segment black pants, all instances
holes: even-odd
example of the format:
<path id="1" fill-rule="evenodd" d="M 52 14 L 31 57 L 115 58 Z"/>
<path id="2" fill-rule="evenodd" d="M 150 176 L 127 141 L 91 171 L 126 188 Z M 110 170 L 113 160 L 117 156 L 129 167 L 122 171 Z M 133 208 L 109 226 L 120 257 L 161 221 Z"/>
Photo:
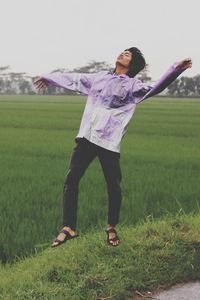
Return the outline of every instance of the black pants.
<path id="1" fill-rule="evenodd" d="M 78 190 L 79 182 L 85 171 L 94 158 L 98 156 L 99 160 L 101 164 L 104 176 L 107 184 L 108 200 L 108 224 L 115 226 L 119 221 L 119 214 L 121 203 L 121 190 L 120 185 L 121 179 L 120 158 L 120 154 L 103 148 L 96 145 L 90 142 L 84 138 L 80 138 L 76 140 L 77 146 L 76 144 L 74 148 L 71 157 L 68 171 L 65 180 L 63 194 L 63 226 L 68 226 L 75 230 L 76 229 L 77 213 Z"/>

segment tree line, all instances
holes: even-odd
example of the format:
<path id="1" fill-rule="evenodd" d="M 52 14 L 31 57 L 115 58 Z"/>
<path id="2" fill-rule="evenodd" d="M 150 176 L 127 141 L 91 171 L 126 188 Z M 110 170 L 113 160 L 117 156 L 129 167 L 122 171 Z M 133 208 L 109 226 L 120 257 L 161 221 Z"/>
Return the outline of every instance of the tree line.
<path id="1" fill-rule="evenodd" d="M 34 83 L 37 77 L 32 77 L 27 74 L 23 72 L 18 73 L 10 72 L 10 66 L 4 66 L 0 68 L 0 94 L 24 94 L 31 95 L 38 94 L 38 92 L 35 88 Z M 163 95 L 165 96 L 178 97 L 200 97 L 200 76 L 199 74 L 193 77 L 189 77 L 183 76 L 176 79 L 165 91 Z M 96 61 L 91 61 L 84 66 L 70 70 L 64 68 L 60 69 L 53 70 L 52 72 L 67 72 L 71 73 L 75 72 L 80 73 L 94 73 L 105 70 L 111 70 L 112 68 L 107 62 L 103 61 L 98 62 Z M 71 91 L 61 88 L 52 87 L 48 87 L 46 91 L 41 93 L 51 95 L 67 95 L 78 94 L 75 92 Z M 139 73 L 137 77 L 147 84 L 152 83 L 152 79 L 148 74 L 148 66 L 146 69 Z"/>

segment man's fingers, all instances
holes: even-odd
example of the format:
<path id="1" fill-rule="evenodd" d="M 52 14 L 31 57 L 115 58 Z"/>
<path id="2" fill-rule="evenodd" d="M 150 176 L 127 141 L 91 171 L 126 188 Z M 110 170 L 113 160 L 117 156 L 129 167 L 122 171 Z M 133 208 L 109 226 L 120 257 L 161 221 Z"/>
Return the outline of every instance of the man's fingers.
<path id="1" fill-rule="evenodd" d="M 38 78 L 34 83 L 35 84 L 37 89 L 39 90 L 44 89 L 46 89 L 48 85 L 42 78 Z"/>
<path id="2" fill-rule="evenodd" d="M 46 89 L 48 87 L 44 84 L 41 84 L 39 87 L 39 89 Z"/>
<path id="3" fill-rule="evenodd" d="M 40 89 L 44 86 L 42 82 L 41 82 L 37 84 L 37 88 Z"/>
<path id="4" fill-rule="evenodd" d="M 35 83 L 39 82 L 43 80 L 41 77 L 39 77 L 33 82 Z"/>
<path id="5" fill-rule="evenodd" d="M 43 84 L 42 81 L 38 81 L 36 82 L 33 83 L 37 86 L 36 87 L 42 86 L 41 85 Z"/>
<path id="6" fill-rule="evenodd" d="M 188 62 L 191 62 L 191 58 L 187 58 L 182 61 Z"/>
<path id="7" fill-rule="evenodd" d="M 34 85 L 35 83 L 36 85 L 42 83 L 46 85 L 48 84 L 45 82 L 45 80 L 40 77 L 41 78 L 39 78 L 34 81 Z"/>
<path id="8" fill-rule="evenodd" d="M 177 67 L 183 70 L 187 70 L 185 69 L 190 68 L 192 67 L 192 62 L 191 58 L 186 58 L 180 62 Z"/>
<path id="9" fill-rule="evenodd" d="M 40 84 L 39 84 L 35 87 L 39 90 L 46 89 L 47 87 L 47 85 L 42 83 Z"/>

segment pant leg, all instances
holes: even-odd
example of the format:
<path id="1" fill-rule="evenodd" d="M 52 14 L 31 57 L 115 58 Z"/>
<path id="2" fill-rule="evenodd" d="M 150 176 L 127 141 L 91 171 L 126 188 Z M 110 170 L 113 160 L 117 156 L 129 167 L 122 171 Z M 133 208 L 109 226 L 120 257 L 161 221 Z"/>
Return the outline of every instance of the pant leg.
<path id="1" fill-rule="evenodd" d="M 120 184 L 122 179 L 122 177 L 120 165 L 120 154 L 105 149 L 101 149 L 98 155 L 102 168 L 107 185 L 108 199 L 108 224 L 115 226 L 115 225 L 119 223 L 119 218 L 122 196 Z"/>
<path id="2" fill-rule="evenodd" d="M 95 147 L 91 143 L 85 139 L 80 139 L 77 143 L 73 150 L 71 157 L 68 171 L 65 179 L 63 193 L 63 226 L 68 226 L 75 230 L 76 228 L 77 213 L 78 191 L 79 182 L 85 171 L 89 165 L 96 156 L 97 155 Z"/>

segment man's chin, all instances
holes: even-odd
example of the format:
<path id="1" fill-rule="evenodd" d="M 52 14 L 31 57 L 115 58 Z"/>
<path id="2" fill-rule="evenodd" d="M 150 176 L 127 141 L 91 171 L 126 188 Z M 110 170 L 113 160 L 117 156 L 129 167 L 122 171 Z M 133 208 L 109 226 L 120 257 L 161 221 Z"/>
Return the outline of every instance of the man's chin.
<path id="1" fill-rule="evenodd" d="M 117 60 L 116 63 L 116 68 L 117 66 L 124 67 L 128 67 L 124 65 L 124 63 L 119 60 Z"/>

